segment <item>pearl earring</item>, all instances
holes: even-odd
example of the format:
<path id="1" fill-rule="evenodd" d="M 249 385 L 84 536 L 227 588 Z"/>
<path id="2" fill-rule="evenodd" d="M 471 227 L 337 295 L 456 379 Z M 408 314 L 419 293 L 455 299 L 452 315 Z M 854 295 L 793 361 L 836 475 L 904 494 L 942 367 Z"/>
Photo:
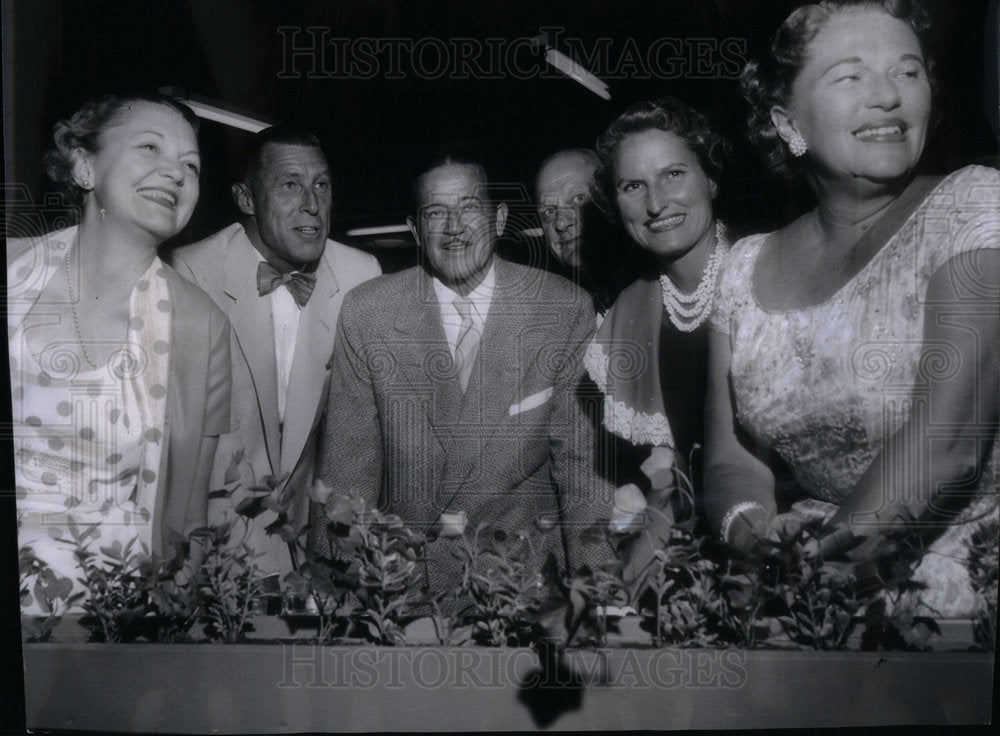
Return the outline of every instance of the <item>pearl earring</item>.
<path id="1" fill-rule="evenodd" d="M 807 152 L 808 148 L 807 143 L 799 132 L 793 132 L 791 137 L 787 144 L 792 155 L 797 158 L 802 156 Z"/>

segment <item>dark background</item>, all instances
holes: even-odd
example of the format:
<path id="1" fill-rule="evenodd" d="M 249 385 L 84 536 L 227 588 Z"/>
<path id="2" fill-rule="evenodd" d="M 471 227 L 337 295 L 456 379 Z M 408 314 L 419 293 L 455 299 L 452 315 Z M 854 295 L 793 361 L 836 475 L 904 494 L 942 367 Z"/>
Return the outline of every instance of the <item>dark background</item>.
<path id="1" fill-rule="evenodd" d="M 315 0 L 295 3 L 264 0 L 148 0 L 144 1 L 36 0 L 6 8 L 5 64 L 12 62 L 6 111 L 8 184 L 17 181 L 36 203 L 46 187 L 39 163 L 55 121 L 73 113 L 85 99 L 106 92 L 176 86 L 270 119 L 304 126 L 318 134 L 330 159 L 337 190 L 334 236 L 344 240 L 348 228 L 404 223 L 413 164 L 428 144 L 447 138 L 475 142 L 486 158 L 493 181 L 507 183 L 512 201 L 531 195 L 534 172 L 543 158 L 560 147 L 592 145 L 599 132 L 631 102 L 670 93 L 714 115 L 741 151 L 726 212 L 737 232 L 775 227 L 805 206 L 800 191 L 768 180 L 741 141 L 745 113 L 735 78 L 745 58 L 757 51 L 796 2 L 789 0 L 680 0 L 652 2 L 461 2 L 406 2 L 399 0 Z M 994 163 L 997 149 L 997 0 L 938 0 L 936 27 L 943 95 L 938 100 L 944 123 L 928 148 L 927 167 L 943 172 L 971 162 Z M 206 120 L 200 133 L 204 166 L 201 201 L 189 226 L 173 242 L 189 242 L 207 236 L 236 219 L 228 192 L 233 163 L 251 135 Z M 563 28 L 554 46 L 573 56 L 593 55 L 587 66 L 609 84 L 613 100 L 606 101 L 550 69 L 525 41 L 545 27 Z M 455 38 L 475 39 L 483 50 L 470 61 L 492 78 L 459 77 L 461 61 L 440 56 Z M 390 269 L 408 261 L 411 241 L 402 237 L 350 242 L 374 251 Z M 330 39 L 398 39 L 395 52 L 378 55 Z M 658 65 L 648 63 L 649 52 L 661 38 L 678 39 L 662 49 Z M 487 38 L 503 51 L 499 65 L 491 60 Z M 323 53 L 292 55 L 292 42 Z"/>

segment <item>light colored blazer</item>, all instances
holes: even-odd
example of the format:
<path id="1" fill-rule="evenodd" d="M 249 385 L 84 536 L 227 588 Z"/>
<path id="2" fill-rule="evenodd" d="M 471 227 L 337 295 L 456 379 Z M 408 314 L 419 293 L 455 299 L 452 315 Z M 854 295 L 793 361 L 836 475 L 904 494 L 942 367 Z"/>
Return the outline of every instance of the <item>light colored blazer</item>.
<path id="1" fill-rule="evenodd" d="M 317 431 L 325 408 L 330 362 L 338 316 L 344 295 L 354 286 L 380 274 L 377 260 L 372 255 L 329 240 L 317 270 L 316 287 L 300 317 L 285 409 L 284 427 L 279 422 L 275 349 L 270 299 L 258 295 L 256 276 L 259 258 L 242 225 L 237 223 L 200 242 L 178 248 L 169 256 L 178 272 L 206 291 L 230 319 L 232 327 L 232 431 L 220 440 L 212 481 L 212 489 L 222 489 L 235 456 L 242 488 L 212 510 L 213 522 L 232 517 L 235 504 L 245 496 L 245 489 L 263 484 L 265 476 L 286 477 L 280 491 L 292 499 L 293 522 L 303 525 L 308 518 L 308 498 L 304 492 L 313 481 Z M 276 534 L 269 537 L 263 529 L 275 516 L 267 511 L 255 521 L 248 542 L 261 556 L 257 563 L 264 573 L 291 571 L 291 562 L 287 547 Z"/>
<path id="2" fill-rule="evenodd" d="M 205 524 L 210 476 L 218 436 L 228 429 L 230 422 L 230 342 L 228 320 L 205 293 L 180 277 L 169 266 L 165 272 L 171 295 L 172 313 L 170 365 L 164 447 L 160 463 L 160 483 L 153 518 L 160 521 L 153 526 L 152 545 L 154 553 L 168 554 L 175 538 Z M 15 283 L 43 287 L 40 276 L 48 258 L 55 254 L 65 254 L 76 235 L 76 226 L 35 238 L 7 240 L 8 296 L 8 330 L 13 331 L 28 312 L 38 295 L 37 291 L 19 289 Z"/>
<path id="3" fill-rule="evenodd" d="M 613 503 L 613 488 L 594 471 L 593 429 L 576 396 L 583 369 L 581 357 L 595 325 L 589 295 L 559 276 L 496 259 L 496 286 L 468 387 L 463 395 L 443 330 L 439 306 L 430 277 L 421 266 L 374 280 L 356 289 L 344 300 L 334 353 L 327 423 L 320 446 L 320 476 L 333 490 L 327 509 L 343 494 L 353 493 L 401 517 L 407 525 L 426 531 L 434 526 L 442 512 L 466 512 L 472 529 L 485 522 L 507 540 L 551 523 L 555 526 L 533 560 L 540 567 L 549 551 L 563 564 L 568 553 L 572 568 L 610 558 L 610 550 L 582 545 L 579 532 L 594 522 L 607 523 Z M 460 568 L 446 540 L 429 544 L 427 569 L 434 592 L 447 590 L 460 582 Z M 314 531 L 317 549 L 328 543 L 322 523 Z"/>

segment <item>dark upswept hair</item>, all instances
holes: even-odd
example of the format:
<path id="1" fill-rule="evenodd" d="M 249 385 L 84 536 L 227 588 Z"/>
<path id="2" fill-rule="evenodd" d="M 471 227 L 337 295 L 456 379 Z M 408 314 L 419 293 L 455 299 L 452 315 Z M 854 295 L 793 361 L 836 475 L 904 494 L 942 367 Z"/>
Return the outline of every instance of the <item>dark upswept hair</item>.
<path id="1" fill-rule="evenodd" d="M 199 128 L 198 119 L 190 108 L 169 96 L 153 92 L 122 95 L 106 94 L 88 101 L 73 115 L 56 123 L 53 130 L 53 147 L 45 154 L 44 165 L 48 176 L 71 205 L 78 206 L 83 203 L 84 191 L 74 180 L 72 150 L 82 149 L 90 153 L 99 152 L 99 135 L 115 121 L 120 114 L 132 104 L 142 102 L 162 105 L 176 111 L 190 124 L 197 135 Z"/>
<path id="2" fill-rule="evenodd" d="M 618 221 L 613 170 L 614 153 L 622 141 L 630 135 L 651 130 L 660 130 L 676 134 L 695 154 L 704 172 L 722 192 L 727 172 L 733 161 L 733 148 L 729 140 L 720 134 L 706 115 L 673 97 L 666 96 L 656 100 L 636 102 L 615 119 L 598 139 L 595 146 L 601 163 L 596 172 L 592 193 L 594 202 L 611 221 Z"/>
<path id="3" fill-rule="evenodd" d="M 268 145 L 285 145 L 300 146 L 318 149 L 322 154 L 322 147 L 318 138 L 308 130 L 282 125 L 275 125 L 263 129 L 255 134 L 241 157 L 237 171 L 237 180 L 248 185 L 252 191 L 256 192 L 259 184 L 264 160 L 264 151 Z"/>
<path id="4" fill-rule="evenodd" d="M 838 12 L 858 8 L 880 10 L 906 23 L 916 35 L 924 57 L 933 96 L 936 84 L 931 49 L 932 41 L 930 36 L 931 18 L 926 8 L 917 0 L 824 0 L 816 4 L 803 5 L 792 12 L 773 35 L 769 46 L 761 56 L 748 62 L 741 75 L 741 91 L 749 106 L 748 137 L 770 171 L 785 176 L 794 176 L 798 171 L 798 164 L 778 134 L 771 120 L 771 109 L 777 106 L 787 108 L 795 80 L 807 61 L 809 45 L 824 25 Z"/>

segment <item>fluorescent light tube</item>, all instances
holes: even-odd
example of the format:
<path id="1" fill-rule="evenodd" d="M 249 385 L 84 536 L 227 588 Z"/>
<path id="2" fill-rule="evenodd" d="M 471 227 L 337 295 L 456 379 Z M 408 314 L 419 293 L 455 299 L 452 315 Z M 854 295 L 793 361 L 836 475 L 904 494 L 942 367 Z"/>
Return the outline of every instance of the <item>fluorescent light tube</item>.
<path id="1" fill-rule="evenodd" d="M 570 58 L 555 49 L 547 49 L 545 53 L 545 60 L 558 70 L 605 100 L 611 100 L 608 85 Z"/>
<path id="2" fill-rule="evenodd" d="M 356 228 L 348 230 L 345 234 L 350 237 L 361 237 L 383 235 L 391 234 L 410 233 L 408 225 L 403 224 L 401 225 L 394 225 Z"/>
<path id="3" fill-rule="evenodd" d="M 183 88 L 164 87 L 159 90 L 162 94 L 173 97 L 189 107 L 199 117 L 253 133 L 258 132 L 273 125 L 272 123 L 229 109 L 224 105 L 208 98 L 204 98 L 187 92 Z"/>

